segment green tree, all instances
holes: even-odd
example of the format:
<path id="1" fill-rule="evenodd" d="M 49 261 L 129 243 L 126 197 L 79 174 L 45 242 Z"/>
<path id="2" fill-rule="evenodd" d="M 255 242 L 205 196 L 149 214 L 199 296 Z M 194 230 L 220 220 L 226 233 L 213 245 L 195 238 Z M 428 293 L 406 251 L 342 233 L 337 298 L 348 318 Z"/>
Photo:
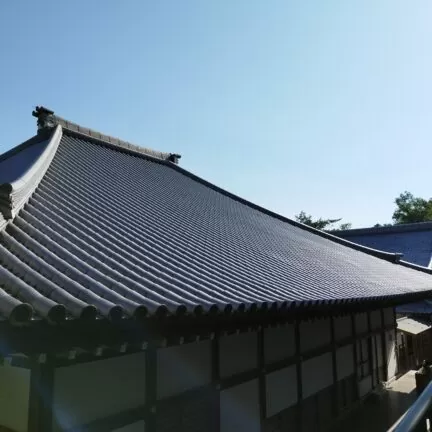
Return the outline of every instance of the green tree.
<path id="1" fill-rule="evenodd" d="M 331 230 L 331 226 L 340 221 L 341 221 L 341 218 L 335 219 L 324 219 L 320 218 L 315 220 L 311 215 L 306 214 L 303 210 L 297 215 L 295 217 L 296 221 L 312 227 L 321 230 Z M 343 223 L 338 229 L 347 229 L 351 228 L 351 224 L 347 223 Z"/>
<path id="2" fill-rule="evenodd" d="M 405 191 L 398 196 L 395 200 L 395 203 L 397 207 L 393 214 L 393 220 L 395 224 L 413 223 L 417 222 L 432 221 L 432 199 L 427 200 L 419 197 L 414 197 L 412 193 Z"/>

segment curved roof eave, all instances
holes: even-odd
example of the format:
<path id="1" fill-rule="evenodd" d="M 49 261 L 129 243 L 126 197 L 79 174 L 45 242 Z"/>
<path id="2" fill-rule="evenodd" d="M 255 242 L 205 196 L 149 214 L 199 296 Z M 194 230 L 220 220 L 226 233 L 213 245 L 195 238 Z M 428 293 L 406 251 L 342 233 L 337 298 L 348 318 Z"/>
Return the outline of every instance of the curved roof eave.
<path id="1" fill-rule="evenodd" d="M 57 125 L 52 132 L 48 139 L 48 143 L 45 149 L 26 171 L 19 177 L 8 182 L 0 184 L 0 229 L 4 228 L 9 220 L 14 218 L 15 216 L 28 200 L 41 181 L 51 162 L 56 152 L 62 137 L 62 129 L 61 125 Z"/>

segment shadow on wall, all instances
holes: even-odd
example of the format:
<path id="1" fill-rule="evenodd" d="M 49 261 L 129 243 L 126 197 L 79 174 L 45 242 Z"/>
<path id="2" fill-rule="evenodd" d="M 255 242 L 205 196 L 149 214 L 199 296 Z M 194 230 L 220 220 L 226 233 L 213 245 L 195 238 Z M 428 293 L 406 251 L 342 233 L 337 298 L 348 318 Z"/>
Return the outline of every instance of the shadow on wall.
<path id="1" fill-rule="evenodd" d="M 347 431 L 354 432 L 381 432 L 386 431 L 405 413 L 418 396 L 415 389 L 415 382 L 414 371 L 411 371 L 393 383 L 389 388 L 385 389 L 378 393 L 374 393 L 369 396 L 342 421 L 334 430 L 337 432 Z"/>

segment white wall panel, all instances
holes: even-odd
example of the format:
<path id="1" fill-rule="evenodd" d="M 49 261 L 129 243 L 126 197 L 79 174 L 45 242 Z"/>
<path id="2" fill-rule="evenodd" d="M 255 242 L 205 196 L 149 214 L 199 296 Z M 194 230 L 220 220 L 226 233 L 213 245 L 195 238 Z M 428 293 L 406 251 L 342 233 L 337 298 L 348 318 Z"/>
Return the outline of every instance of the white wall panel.
<path id="1" fill-rule="evenodd" d="M 370 375 L 358 382 L 359 398 L 360 396 L 360 398 L 364 396 L 372 390 L 372 376 Z"/>
<path id="2" fill-rule="evenodd" d="M 384 324 L 387 325 L 394 325 L 395 323 L 395 321 L 394 308 L 388 308 L 384 309 Z"/>
<path id="3" fill-rule="evenodd" d="M 388 379 L 389 380 L 394 377 L 397 373 L 397 365 L 395 349 L 395 343 L 394 330 L 389 330 L 391 331 L 387 331 L 385 336 L 386 340 L 387 365 L 387 369 Z"/>
<path id="4" fill-rule="evenodd" d="M 260 415 L 258 389 L 258 380 L 253 380 L 235 387 L 224 390 L 220 394 L 220 432 L 260 432 Z"/>
<path id="5" fill-rule="evenodd" d="M 324 345 L 330 344 L 331 338 L 330 323 L 330 319 L 324 319 L 320 320 L 310 321 L 305 321 L 300 323 L 300 340 L 301 352 L 305 352 Z"/>
<path id="6" fill-rule="evenodd" d="M 358 334 L 368 332 L 368 320 L 367 313 L 357 313 L 359 314 L 355 314 L 356 332 Z"/>
<path id="7" fill-rule="evenodd" d="M 271 417 L 281 411 L 288 408 L 297 402 L 297 379 L 296 366 L 292 366 L 266 375 L 266 390 L 267 412 L 267 417 Z"/>
<path id="8" fill-rule="evenodd" d="M 220 376 L 225 377 L 253 369 L 257 367 L 257 332 L 246 332 L 248 333 L 243 333 L 226 336 L 223 336 L 220 340 Z"/>
<path id="9" fill-rule="evenodd" d="M 0 425 L 17 432 L 23 432 L 27 431 L 29 401 L 30 379 L 30 370 L 6 365 L 0 367 Z"/>
<path id="10" fill-rule="evenodd" d="M 354 367 L 353 346 L 349 345 L 344 347 L 337 349 L 336 353 L 337 375 L 338 381 L 353 374 L 354 372 Z"/>
<path id="11" fill-rule="evenodd" d="M 55 372 L 53 399 L 53 414 L 61 428 L 66 429 L 83 424 L 134 408 L 141 406 L 145 403 L 145 353 L 138 353 L 120 357 L 86 363 L 77 364 L 72 366 L 58 368 Z"/>
<path id="12" fill-rule="evenodd" d="M 351 315 L 346 316 L 335 317 L 334 320 L 335 337 L 336 341 L 344 340 L 345 339 L 352 336 L 352 326 Z"/>
<path id="13" fill-rule="evenodd" d="M 138 422 L 137 422 L 112 431 L 110 432 L 145 432 L 145 421 L 143 420 Z"/>
<path id="14" fill-rule="evenodd" d="M 323 355 L 313 358 L 302 363 L 302 375 L 303 395 L 304 399 L 333 384 L 332 361 L 331 352 Z"/>
<path id="15" fill-rule="evenodd" d="M 267 364 L 276 362 L 287 358 L 295 354 L 295 344 L 294 325 L 290 324 L 289 325 L 273 328 L 268 328 L 264 329 L 264 339 L 265 361 Z"/>
<path id="16" fill-rule="evenodd" d="M 211 382 L 211 344 L 209 340 L 204 342 L 193 343 L 165 348 L 157 350 L 157 398 L 159 399 L 168 397 L 196 387 L 202 386 Z"/>
<path id="17" fill-rule="evenodd" d="M 378 329 L 382 327 L 381 318 L 381 310 L 375 310 L 370 313 L 371 321 L 371 329 L 373 330 Z"/>
<path id="18" fill-rule="evenodd" d="M 381 334 L 377 335 L 376 336 L 376 341 L 378 357 L 378 365 L 379 367 L 383 366 L 384 362 L 383 356 L 382 345 L 382 338 Z"/>

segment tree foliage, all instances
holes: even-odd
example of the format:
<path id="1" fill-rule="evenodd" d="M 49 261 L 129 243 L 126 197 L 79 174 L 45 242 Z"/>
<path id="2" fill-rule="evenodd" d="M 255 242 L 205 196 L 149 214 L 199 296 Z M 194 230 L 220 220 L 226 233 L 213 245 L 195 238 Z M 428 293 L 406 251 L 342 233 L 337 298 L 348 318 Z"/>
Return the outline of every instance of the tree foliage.
<path id="1" fill-rule="evenodd" d="M 398 196 L 395 200 L 396 208 L 392 216 L 393 224 L 386 223 L 382 224 L 378 223 L 373 226 L 375 227 L 384 227 L 401 224 L 432 221 L 432 198 L 426 199 L 419 197 L 415 197 L 411 192 L 405 191 Z M 315 219 L 303 211 L 296 215 L 295 216 L 296 221 L 320 230 L 332 231 L 337 230 L 346 230 L 351 228 L 351 223 L 342 223 L 336 227 L 334 225 L 341 221 L 341 218 L 335 219 L 325 219 L 321 218 Z"/>
<path id="2" fill-rule="evenodd" d="M 427 200 L 419 197 L 414 197 L 412 193 L 406 191 L 402 193 L 395 199 L 396 209 L 393 214 L 393 220 L 395 224 L 399 224 L 432 221 L 432 199 Z"/>
<path id="3" fill-rule="evenodd" d="M 321 230 L 330 230 L 335 223 L 341 221 L 341 218 L 335 219 L 324 219 L 320 218 L 314 220 L 312 216 L 307 214 L 302 210 L 298 215 L 295 216 L 296 221 L 312 227 Z M 351 224 L 347 223 L 342 223 L 338 229 L 347 229 L 351 228 Z"/>

